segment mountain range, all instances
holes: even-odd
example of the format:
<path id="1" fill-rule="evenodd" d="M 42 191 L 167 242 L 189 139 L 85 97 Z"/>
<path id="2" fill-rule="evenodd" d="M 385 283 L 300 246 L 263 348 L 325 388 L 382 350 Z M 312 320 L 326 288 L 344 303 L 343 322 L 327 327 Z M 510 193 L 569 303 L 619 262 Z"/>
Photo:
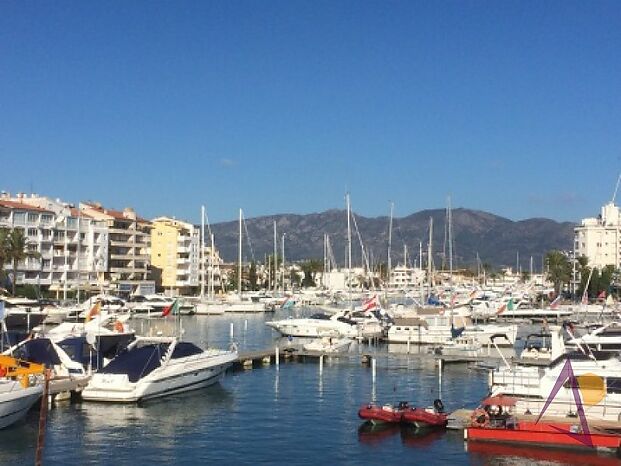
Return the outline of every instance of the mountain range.
<path id="1" fill-rule="evenodd" d="M 515 221 L 482 211 L 460 208 L 451 210 L 453 246 L 452 255 L 454 268 L 476 265 L 477 253 L 481 262 L 497 268 L 503 266 L 515 266 L 518 260 L 523 270 L 529 270 L 532 255 L 535 270 L 540 270 L 545 253 L 553 249 L 568 250 L 572 248 L 574 223 L 568 222 L 558 222 L 543 218 L 534 218 Z M 339 266 L 347 264 L 347 211 L 334 209 L 323 212 L 303 215 L 285 214 L 258 217 L 245 220 L 244 225 L 243 255 L 245 261 L 255 260 L 263 263 L 266 255 L 273 254 L 273 226 L 276 221 L 279 257 L 281 253 L 283 233 L 286 261 L 298 261 L 308 259 L 324 259 L 324 234 L 328 234 L 334 259 Z M 449 250 L 446 211 L 442 209 L 420 211 L 401 218 L 393 218 L 391 257 L 392 266 L 403 262 L 406 247 L 408 264 L 418 264 L 419 248 L 422 243 L 424 265 L 426 261 L 430 219 L 433 219 L 433 259 L 436 267 L 440 267 L 445 257 L 448 265 Z M 384 216 L 369 218 L 353 213 L 351 222 L 352 236 L 352 262 L 354 266 L 362 264 L 361 241 L 370 261 L 374 264 L 387 262 L 390 217 Z M 212 224 L 216 246 L 225 262 L 237 262 L 239 225 L 236 221 Z"/>

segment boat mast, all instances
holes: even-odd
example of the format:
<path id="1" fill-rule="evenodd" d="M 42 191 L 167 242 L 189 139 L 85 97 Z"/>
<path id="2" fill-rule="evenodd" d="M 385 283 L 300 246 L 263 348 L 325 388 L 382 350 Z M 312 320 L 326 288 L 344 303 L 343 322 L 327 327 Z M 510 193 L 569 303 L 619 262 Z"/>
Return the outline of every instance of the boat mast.
<path id="1" fill-rule="evenodd" d="M 447 212 L 448 226 L 448 235 L 449 257 L 449 284 L 452 285 L 453 263 L 453 249 L 452 226 L 452 221 L 451 200 L 449 195 L 448 198 Z"/>
<path id="2" fill-rule="evenodd" d="M 350 196 L 348 192 L 346 196 L 347 212 L 347 226 L 348 248 L 348 274 L 347 272 L 348 284 L 349 306 L 351 310 L 353 307 L 352 303 L 351 284 L 351 276 L 352 256 L 351 233 L 350 212 L 351 208 L 350 201 Z"/>
<path id="3" fill-rule="evenodd" d="M 277 282 L 278 284 L 277 275 L 277 270 L 278 272 L 277 263 L 277 259 L 278 255 L 277 250 L 277 237 L 276 220 L 274 220 L 273 225 L 273 237 L 274 237 L 273 241 L 274 245 L 274 253 L 273 257 L 274 257 L 273 261 L 274 279 L 273 287 L 274 297 L 277 293 Z"/>
<path id="4" fill-rule="evenodd" d="M 429 287 L 429 295 L 431 292 L 431 288 L 433 284 L 432 273 L 433 258 L 432 257 L 432 249 L 433 227 L 433 217 L 429 217 L 429 230 L 428 249 L 427 253 L 428 257 L 427 262 L 427 279 Z"/>
<path id="5" fill-rule="evenodd" d="M 285 239 L 286 233 L 283 233 L 281 239 L 281 243 L 282 243 L 281 247 L 282 267 L 282 284 L 283 296 L 286 292 L 285 271 L 285 248 L 284 250 L 285 244 Z"/>
<path id="6" fill-rule="evenodd" d="M 387 274 L 388 286 L 390 285 L 391 269 L 391 254 L 392 236 L 393 218 L 394 206 L 394 202 L 390 202 L 390 209 L 389 232 L 388 240 L 387 261 Z"/>
<path id="7" fill-rule="evenodd" d="M 238 293 L 241 300 L 242 295 L 242 210 L 240 207 L 239 212 L 239 233 L 238 256 Z"/>
<path id="8" fill-rule="evenodd" d="M 204 253 L 205 241 L 205 208 L 204 204 L 201 208 L 201 226 L 200 245 L 200 249 L 201 279 L 200 293 L 201 301 L 204 297 L 205 287 L 205 257 Z"/>

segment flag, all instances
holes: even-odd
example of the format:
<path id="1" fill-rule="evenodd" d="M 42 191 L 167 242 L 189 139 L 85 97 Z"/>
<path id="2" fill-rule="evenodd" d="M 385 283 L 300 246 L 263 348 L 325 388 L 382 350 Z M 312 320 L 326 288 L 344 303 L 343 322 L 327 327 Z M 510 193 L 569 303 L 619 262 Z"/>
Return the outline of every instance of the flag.
<path id="1" fill-rule="evenodd" d="M 560 304 L 561 297 L 559 294 L 550 304 L 550 309 L 558 309 L 558 308 Z"/>
<path id="2" fill-rule="evenodd" d="M 376 294 L 371 297 L 363 301 L 362 305 L 362 309 L 363 311 L 367 311 L 375 309 L 379 307 L 380 307 L 379 299 L 377 295 L 378 294 Z"/>
<path id="3" fill-rule="evenodd" d="M 0 322 L 4 320 L 5 316 L 5 312 L 4 301 L 0 301 Z"/>
<path id="4" fill-rule="evenodd" d="M 174 315 L 178 313 L 179 309 L 179 304 L 178 299 L 174 299 L 176 300 L 170 305 L 164 308 L 162 312 L 162 317 L 165 317 L 172 313 Z"/>
<path id="5" fill-rule="evenodd" d="M 469 295 L 469 299 L 474 299 L 474 298 L 476 295 L 478 291 L 477 289 L 473 290 Z"/>
<path id="6" fill-rule="evenodd" d="M 514 306 L 512 297 L 508 299 L 507 306 L 507 310 L 512 311 L 514 310 Z"/>
<path id="7" fill-rule="evenodd" d="M 499 315 L 503 313 L 507 308 L 507 303 L 503 303 L 498 309 L 497 308 L 496 315 Z"/>
<path id="8" fill-rule="evenodd" d="M 99 314 L 101 310 L 101 301 L 99 301 L 93 305 L 91 309 L 88 311 L 86 316 L 85 321 L 88 322 L 95 316 Z"/>
<path id="9" fill-rule="evenodd" d="M 451 296 L 450 305 L 453 306 L 454 306 L 455 303 L 457 298 L 457 293 L 453 293 Z"/>
<path id="10" fill-rule="evenodd" d="M 606 297 L 606 291 L 604 290 L 600 292 L 597 298 L 600 299 L 605 299 Z"/>
<path id="11" fill-rule="evenodd" d="M 585 290 L 583 294 L 581 302 L 583 305 L 587 305 L 588 303 L 588 293 L 586 289 Z"/>

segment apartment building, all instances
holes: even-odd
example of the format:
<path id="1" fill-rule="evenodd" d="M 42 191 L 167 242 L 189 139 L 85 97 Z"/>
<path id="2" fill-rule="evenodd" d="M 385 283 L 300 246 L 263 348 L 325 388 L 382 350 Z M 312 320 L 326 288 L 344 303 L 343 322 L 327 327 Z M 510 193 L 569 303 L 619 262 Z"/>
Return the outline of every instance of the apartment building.
<path id="1" fill-rule="evenodd" d="M 104 277 L 115 291 L 121 294 L 128 294 L 133 292 L 148 293 L 153 293 L 155 289 L 154 282 L 150 278 L 150 254 L 151 222 L 138 216 L 133 209 L 127 208 L 122 211 L 106 208 L 97 203 L 80 203 L 79 208 L 80 214 L 91 218 L 105 225 L 108 233 L 108 267 Z"/>
<path id="2" fill-rule="evenodd" d="M 589 265 L 602 268 L 610 264 L 616 268 L 621 267 L 621 258 L 620 253 L 621 247 L 621 214 L 619 209 L 612 201 L 602 207 L 600 215 L 596 218 L 585 218 L 581 222 L 574 230 L 574 245 L 576 257 L 587 256 Z"/>
<path id="3" fill-rule="evenodd" d="M 200 285 L 200 229 L 190 223 L 168 217 L 160 217 L 152 220 L 151 239 L 151 261 L 154 271 L 157 271 L 156 284 L 164 289 L 172 290 L 177 294 L 187 294 L 196 290 Z"/>

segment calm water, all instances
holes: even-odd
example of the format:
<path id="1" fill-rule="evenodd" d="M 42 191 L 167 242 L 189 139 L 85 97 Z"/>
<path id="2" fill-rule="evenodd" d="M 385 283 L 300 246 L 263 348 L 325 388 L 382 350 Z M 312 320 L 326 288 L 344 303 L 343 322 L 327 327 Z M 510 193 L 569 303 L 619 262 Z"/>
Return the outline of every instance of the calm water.
<path id="1" fill-rule="evenodd" d="M 353 347 L 351 358 L 326 361 L 321 372 L 317 363 L 282 363 L 280 369 L 270 366 L 227 374 L 221 383 L 207 389 L 140 405 L 113 405 L 89 403 L 59 404 L 49 412 L 44 459 L 44 465 L 126 465 L 175 464 L 286 464 L 301 465 L 334 464 L 370 465 L 381 464 L 448 464 L 455 465 L 482 464 L 505 465 L 532 464 L 618 464 L 614 458 L 570 453 L 551 453 L 547 450 L 509 448 L 467 452 L 461 432 L 436 432 L 424 437 L 411 429 L 395 428 L 373 431 L 361 427 L 356 410 L 374 396 L 380 401 L 409 400 L 417 405 L 428 405 L 437 397 L 440 389 L 437 371 L 432 362 L 387 353 L 385 348 Z M 225 347 L 230 343 L 230 322 L 234 323 L 235 339 L 241 348 L 262 348 L 275 343 L 275 335 L 262 323 L 274 317 L 274 315 L 189 317 L 182 319 L 187 339 L 202 344 Z M 465 365 L 446 366 L 442 376 L 441 395 L 447 410 L 473 405 L 485 394 L 487 373 L 471 370 Z M 36 441 L 38 414 L 32 411 L 24 422 L 0 432 L 0 465 L 33 465 Z M 361 365 L 358 352 L 378 351 L 377 379 L 374 387 L 370 368 Z M 164 323 L 154 324 L 160 329 Z"/>

